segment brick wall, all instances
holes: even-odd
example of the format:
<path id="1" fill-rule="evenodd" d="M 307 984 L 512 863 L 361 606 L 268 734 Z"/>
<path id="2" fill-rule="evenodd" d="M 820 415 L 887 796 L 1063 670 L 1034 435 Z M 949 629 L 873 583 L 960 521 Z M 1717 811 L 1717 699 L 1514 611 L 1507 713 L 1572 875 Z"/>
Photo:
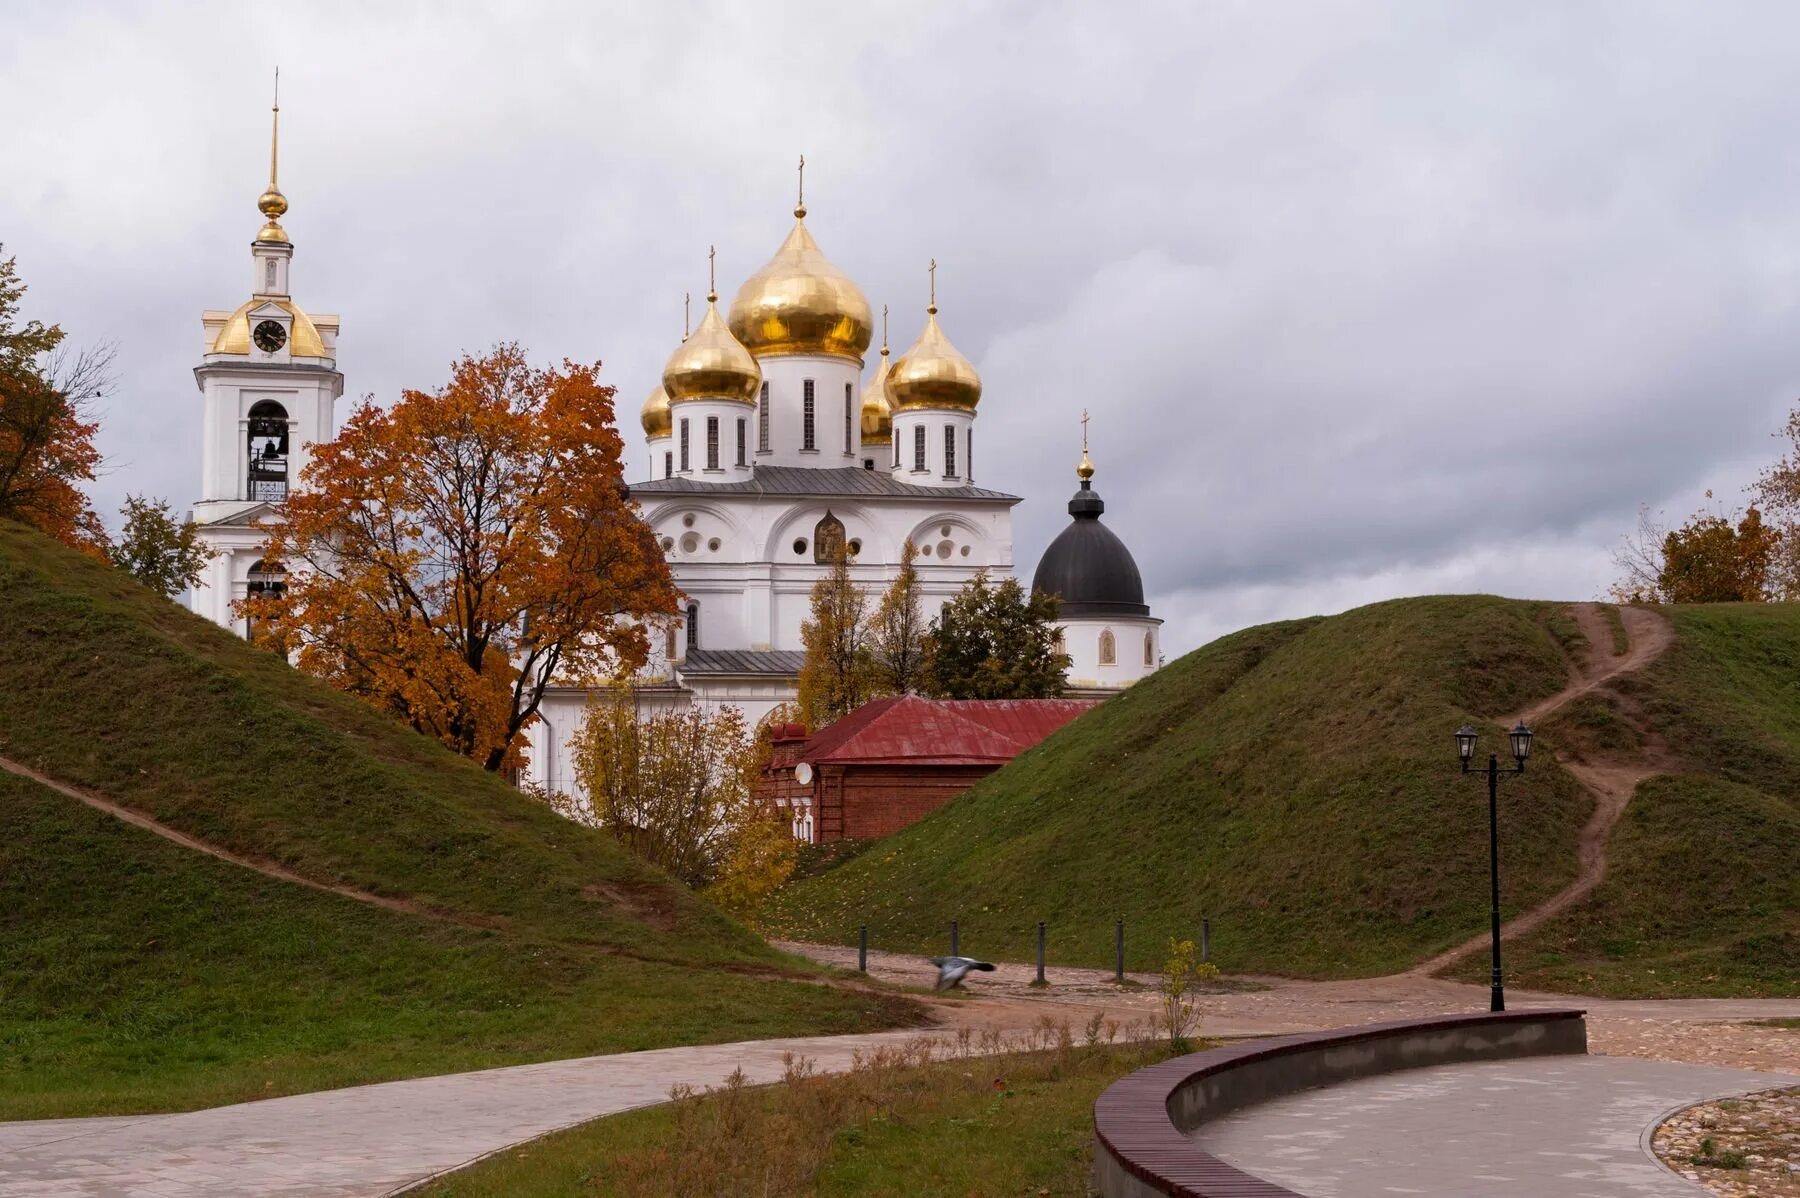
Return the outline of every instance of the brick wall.
<path id="1" fill-rule="evenodd" d="M 814 782 L 820 840 L 869 839 L 891 835 L 951 801 L 998 766 L 845 765 L 824 767 Z"/>

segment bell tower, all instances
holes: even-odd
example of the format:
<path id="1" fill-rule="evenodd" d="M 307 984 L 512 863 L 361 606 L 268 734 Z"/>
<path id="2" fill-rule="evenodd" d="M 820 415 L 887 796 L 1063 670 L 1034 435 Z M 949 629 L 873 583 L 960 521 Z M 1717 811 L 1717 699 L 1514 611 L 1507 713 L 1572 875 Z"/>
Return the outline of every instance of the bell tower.
<path id="1" fill-rule="evenodd" d="M 253 591 L 282 585 L 283 564 L 262 559 L 263 538 L 256 525 L 280 519 L 280 506 L 309 459 L 311 445 L 330 439 L 334 432 L 334 405 L 344 386 L 334 358 L 339 318 L 329 315 L 310 316 L 293 301 L 289 284 L 293 246 L 280 221 L 289 206 L 278 185 L 278 92 L 272 111 L 269 184 L 256 203 L 265 221 L 251 245 L 251 297 L 233 311 L 205 311 L 202 360 L 193 373 L 203 398 L 201 492 L 192 510 L 205 544 L 216 553 L 192 592 L 191 609 L 241 633 L 245 623 L 231 613 L 231 604 Z"/>

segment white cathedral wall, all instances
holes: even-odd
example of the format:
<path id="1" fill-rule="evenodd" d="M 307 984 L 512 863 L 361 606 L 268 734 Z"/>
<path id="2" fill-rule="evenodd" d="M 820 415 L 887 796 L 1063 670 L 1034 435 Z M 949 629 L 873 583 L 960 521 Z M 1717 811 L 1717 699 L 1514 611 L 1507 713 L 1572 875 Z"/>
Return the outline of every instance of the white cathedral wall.
<path id="1" fill-rule="evenodd" d="M 860 464 L 860 418 L 861 364 L 843 359 L 816 355 L 769 355 L 758 359 L 770 397 L 770 446 L 768 452 L 758 450 L 757 424 L 752 420 L 752 459 L 758 463 L 818 468 L 834 468 Z M 813 379 L 815 400 L 815 449 L 803 449 L 805 380 Z M 849 446 L 846 452 L 845 419 L 846 386 L 849 398 Z"/>
<path id="2" fill-rule="evenodd" d="M 972 485 L 973 479 L 970 473 L 974 413 L 948 410 L 913 410 L 894 413 L 893 418 L 893 444 L 899 447 L 899 461 L 895 467 L 892 447 L 888 447 L 888 456 L 884 463 L 895 479 L 915 485 L 953 487 Z M 924 468 L 918 468 L 919 452 L 918 436 L 916 430 L 923 430 Z M 955 437 L 954 462 L 946 441 L 946 429 Z"/>
<path id="3" fill-rule="evenodd" d="M 1072 657 L 1066 684 L 1073 691 L 1122 689 L 1154 672 L 1160 660 L 1159 628 L 1161 621 L 1152 617 L 1127 617 L 1065 619 L 1059 622 L 1063 634 L 1064 650 Z M 1110 632 L 1114 639 L 1114 660 L 1109 663 L 1102 660 L 1102 637 Z"/>
<path id="4" fill-rule="evenodd" d="M 672 405 L 674 465 L 675 475 L 705 482 L 723 483 L 741 481 L 750 478 L 755 440 L 755 408 L 744 403 L 727 400 L 683 400 Z M 707 424 L 709 417 L 719 421 L 717 467 L 709 467 Z M 741 465 L 736 452 L 739 421 L 744 423 L 745 452 Z M 686 469 L 682 466 L 681 447 L 684 428 L 690 440 Z"/>

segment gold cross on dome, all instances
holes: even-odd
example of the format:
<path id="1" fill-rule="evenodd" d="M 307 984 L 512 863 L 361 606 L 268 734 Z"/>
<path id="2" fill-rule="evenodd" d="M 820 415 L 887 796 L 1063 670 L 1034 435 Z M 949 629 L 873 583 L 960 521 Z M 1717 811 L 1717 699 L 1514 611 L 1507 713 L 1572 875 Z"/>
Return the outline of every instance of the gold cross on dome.
<path id="1" fill-rule="evenodd" d="M 684 329 L 683 340 L 685 341 L 691 334 L 691 293 L 684 291 Z"/>
<path id="2" fill-rule="evenodd" d="M 1082 427 L 1083 447 L 1084 455 L 1088 450 L 1088 433 L 1089 415 L 1088 411 L 1084 408 L 1080 418 Z"/>
<path id="3" fill-rule="evenodd" d="M 935 295 L 935 275 L 937 264 L 934 257 L 929 261 L 928 272 L 930 281 L 929 286 L 929 307 L 934 314 L 936 310 Z"/>
<path id="4" fill-rule="evenodd" d="M 716 301 L 716 246 L 709 246 L 709 303 Z"/>
<path id="5" fill-rule="evenodd" d="M 797 207 L 804 208 L 804 174 L 805 160 L 803 154 L 799 156 L 798 173 Z"/>

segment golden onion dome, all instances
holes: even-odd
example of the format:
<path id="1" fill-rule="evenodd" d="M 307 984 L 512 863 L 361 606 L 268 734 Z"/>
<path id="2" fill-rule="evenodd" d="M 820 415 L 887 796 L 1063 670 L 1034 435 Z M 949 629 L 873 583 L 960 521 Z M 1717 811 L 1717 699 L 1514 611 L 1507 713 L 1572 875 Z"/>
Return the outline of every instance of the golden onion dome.
<path id="1" fill-rule="evenodd" d="M 881 348 L 879 366 L 873 379 L 862 392 L 860 413 L 861 441 L 862 445 L 889 445 L 892 440 L 892 404 L 887 392 L 887 384 L 890 374 L 889 349 L 885 343 Z"/>
<path id="2" fill-rule="evenodd" d="M 654 439 L 672 435 L 672 417 L 669 395 L 663 386 L 659 383 L 646 399 L 641 412 L 642 427 L 647 437 Z"/>
<path id="3" fill-rule="evenodd" d="M 251 349 L 251 325 L 249 314 L 252 308 L 272 304 L 286 312 L 290 318 L 289 351 L 292 357 L 329 357 L 317 328 L 309 316 L 289 299 L 263 297 L 248 300 L 228 318 L 216 336 L 209 353 L 248 355 Z"/>
<path id="4" fill-rule="evenodd" d="M 853 360 L 860 365 L 873 337 L 870 306 L 854 282 L 826 258 L 804 224 L 805 207 L 795 208 L 796 224 L 773 258 L 740 287 L 729 310 L 729 327 L 738 340 L 757 356 L 816 354 Z"/>
<path id="5" fill-rule="evenodd" d="M 925 328 L 913 346 L 895 362 L 887 377 L 887 390 L 894 410 L 949 409 L 974 411 L 981 397 L 981 381 L 972 363 L 960 353 L 942 332 L 936 317 L 937 308 L 934 302 L 927 308 L 928 316 Z"/>
<path id="6" fill-rule="evenodd" d="M 704 399 L 722 399 L 755 405 L 762 380 L 761 370 L 756 360 L 726 326 L 717 311 L 716 292 L 708 295 L 708 309 L 699 327 L 669 358 L 664 370 L 662 381 L 670 403 Z"/>

